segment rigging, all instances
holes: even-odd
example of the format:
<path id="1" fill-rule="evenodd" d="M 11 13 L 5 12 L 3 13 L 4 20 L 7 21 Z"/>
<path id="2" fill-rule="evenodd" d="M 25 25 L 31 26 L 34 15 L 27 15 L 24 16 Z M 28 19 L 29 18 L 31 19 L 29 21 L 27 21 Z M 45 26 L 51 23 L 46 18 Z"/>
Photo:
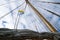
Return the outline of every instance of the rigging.
<path id="1" fill-rule="evenodd" d="M 17 7 L 4 15 L 0 17 L 0 20 L 11 13 L 12 12 L 24 4 L 26 2 L 24 2 Z"/>

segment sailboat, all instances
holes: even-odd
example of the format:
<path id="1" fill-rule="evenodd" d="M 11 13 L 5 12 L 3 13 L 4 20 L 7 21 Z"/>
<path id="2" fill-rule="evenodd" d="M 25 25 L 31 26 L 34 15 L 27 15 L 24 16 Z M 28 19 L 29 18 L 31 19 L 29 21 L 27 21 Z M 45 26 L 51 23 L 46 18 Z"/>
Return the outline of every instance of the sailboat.
<path id="1" fill-rule="evenodd" d="M 60 21 L 59 18 L 60 20 L 60 14 L 58 12 L 60 11 L 55 10 L 57 9 L 53 10 L 54 7 L 55 6 L 56 8 L 55 4 L 56 5 L 59 5 L 60 3 L 60 2 L 50 1 L 46 2 L 48 1 L 45 1 L 41 0 L 43 1 L 37 0 L 39 1 L 35 0 L 25 0 L 24 3 L 20 4 L 18 7 L 18 4 L 16 8 L 12 8 L 11 10 L 10 6 L 9 7 L 9 9 L 12 11 L 10 11 L 7 13 L 1 16 L 0 15 L 0 20 L 2 25 L 0 29 L 0 40 L 59 40 L 60 38 L 60 32 L 59 34 L 60 30 L 60 27 L 59 29 L 60 25 L 59 26 L 60 22 L 59 24 Z M 10 5 L 10 2 L 7 0 L 8 2 L 6 3 L 7 5 L 9 3 L 9 5 Z M 16 1 L 11 1 L 14 2 L 18 2 Z M 3 4 L 0 6 L 5 5 L 5 4 L 4 4 Z M 54 6 L 51 6 L 53 5 L 54 5 Z M 57 26 L 58 24 L 58 28 Z M 19 5 L 19 2 L 18 3 Z M 39 4 L 41 5 L 38 5 Z M 49 9 L 50 8 L 52 9 Z"/>

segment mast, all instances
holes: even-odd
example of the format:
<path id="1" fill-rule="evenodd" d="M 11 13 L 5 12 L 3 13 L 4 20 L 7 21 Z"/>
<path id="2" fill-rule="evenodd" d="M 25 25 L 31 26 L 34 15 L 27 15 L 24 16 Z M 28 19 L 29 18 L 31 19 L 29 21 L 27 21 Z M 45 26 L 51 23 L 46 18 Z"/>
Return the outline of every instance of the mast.
<path id="1" fill-rule="evenodd" d="M 49 23 L 41 13 L 33 6 L 29 0 L 25 0 L 28 5 L 30 5 L 30 6 L 35 12 L 38 16 L 44 23 L 50 30 L 52 32 L 57 32 L 57 30 L 53 27 L 54 26 L 50 24 L 52 23 Z"/>

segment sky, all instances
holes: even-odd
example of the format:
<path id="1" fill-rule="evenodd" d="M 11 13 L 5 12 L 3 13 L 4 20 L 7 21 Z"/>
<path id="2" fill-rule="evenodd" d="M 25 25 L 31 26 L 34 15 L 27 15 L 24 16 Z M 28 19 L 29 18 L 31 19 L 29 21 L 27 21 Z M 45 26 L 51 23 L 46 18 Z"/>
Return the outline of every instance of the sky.
<path id="1" fill-rule="evenodd" d="M 59 18 L 60 15 L 60 8 L 60 4 L 58 4 L 46 3 L 39 2 L 39 1 L 43 1 L 48 2 L 46 1 L 51 2 L 58 2 L 56 3 L 60 2 L 60 0 L 36 0 L 37 1 L 34 0 L 32 1 L 36 1 L 33 3 L 31 0 L 31 2 L 36 5 L 33 5 L 37 8 L 37 9 L 47 20 L 48 21 L 52 24 L 55 29 L 60 32 L 60 17 Z M 52 14 L 52 12 L 56 14 L 56 15 Z M 51 12 L 46 11 L 49 10 Z M 36 4 L 34 3 L 36 2 Z M 57 15 L 59 15 L 58 17 Z"/>
<path id="2" fill-rule="evenodd" d="M 15 27 L 17 27 L 17 29 L 29 29 L 34 31 L 38 31 L 38 32 L 50 32 L 50 30 L 47 27 L 42 21 L 41 19 L 39 19 L 39 17 L 35 13 L 32 8 L 28 5 L 26 6 L 26 4 L 25 1 L 22 0 L 0 0 L 0 28 L 9 28 L 9 29 L 14 29 L 14 28 L 16 29 Z M 48 3 L 42 3 L 37 1 L 49 1 L 49 2 L 60 2 L 59 0 L 30 0 L 31 3 L 32 3 L 32 5 L 34 5 L 34 7 L 36 7 L 36 9 L 47 19 L 47 21 L 49 21 L 54 27 L 57 30 L 60 31 L 60 17 L 58 17 L 58 16 L 54 15 L 47 11 L 45 10 L 44 9 L 46 9 L 56 13 L 56 14 L 60 15 L 60 9 L 59 9 L 60 7 L 59 7 L 60 5 L 59 4 L 52 4 L 50 3 L 49 5 Z M 18 10 L 24 10 L 24 14 L 21 15 L 18 15 L 20 12 L 18 12 Z M 2 18 L 1 17 L 6 14 L 9 14 L 6 16 Z M 24 3 L 21 7 L 18 7 L 19 5 L 21 5 L 22 3 Z M 17 6 L 18 8 L 16 8 Z M 14 8 L 15 10 L 13 10 Z M 26 6 L 26 9 L 25 6 Z M 25 11 L 24 8 L 25 8 Z M 2 2 L 4 2 L 2 3 Z M 35 2 L 37 2 L 35 3 Z M 45 8 L 43 9 L 43 8 Z M 10 12 L 10 11 L 12 11 Z M 19 21 L 18 20 L 19 19 Z M 16 9 L 15 8 L 16 8 Z M 44 30 L 43 30 L 44 29 Z"/>

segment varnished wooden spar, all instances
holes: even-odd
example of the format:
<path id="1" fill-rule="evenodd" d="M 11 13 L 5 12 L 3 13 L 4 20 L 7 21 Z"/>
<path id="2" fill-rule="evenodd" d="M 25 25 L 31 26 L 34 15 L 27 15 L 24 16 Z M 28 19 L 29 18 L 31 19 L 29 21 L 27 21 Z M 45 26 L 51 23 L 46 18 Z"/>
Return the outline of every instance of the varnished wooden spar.
<path id="1" fill-rule="evenodd" d="M 29 0 L 25 0 L 27 4 L 31 5 L 30 6 L 35 12 L 39 17 L 46 25 L 50 30 L 52 32 L 57 32 L 57 30 L 50 24 L 40 12 L 31 4 Z"/>

